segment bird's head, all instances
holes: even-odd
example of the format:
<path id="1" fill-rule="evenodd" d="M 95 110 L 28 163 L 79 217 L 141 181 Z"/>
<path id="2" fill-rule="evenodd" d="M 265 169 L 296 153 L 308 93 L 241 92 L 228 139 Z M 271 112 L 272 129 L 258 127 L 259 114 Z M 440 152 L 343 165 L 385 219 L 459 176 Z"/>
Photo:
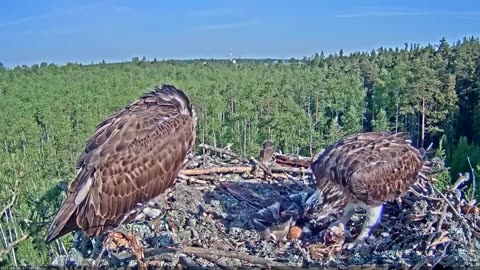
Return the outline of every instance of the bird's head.
<path id="1" fill-rule="evenodd" d="M 317 189 L 307 200 L 305 204 L 304 209 L 303 217 L 306 218 L 313 218 L 319 220 L 326 218 L 330 213 L 328 203 L 326 203 L 324 193 Z"/>
<path id="2" fill-rule="evenodd" d="M 341 190 L 323 189 L 317 188 L 313 195 L 312 193 L 305 203 L 304 207 L 303 218 L 306 219 L 311 219 L 319 221 L 324 219 L 342 209 L 346 204 L 347 198 Z"/>

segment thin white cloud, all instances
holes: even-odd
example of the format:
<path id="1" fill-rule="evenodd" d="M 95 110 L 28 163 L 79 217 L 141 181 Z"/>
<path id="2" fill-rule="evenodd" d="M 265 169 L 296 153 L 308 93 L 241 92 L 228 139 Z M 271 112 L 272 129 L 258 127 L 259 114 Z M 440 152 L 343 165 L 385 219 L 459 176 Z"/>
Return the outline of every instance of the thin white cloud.
<path id="1" fill-rule="evenodd" d="M 55 17 L 60 17 L 83 16 L 88 15 L 97 12 L 114 12 L 118 14 L 137 15 L 146 15 L 145 13 L 141 13 L 134 9 L 126 6 L 116 5 L 111 6 L 109 5 L 104 5 L 101 3 L 93 3 L 79 6 L 66 7 L 62 8 L 58 8 L 46 13 L 22 17 L 13 19 L 8 21 L 0 22 L 0 28 L 8 27 L 9 26 L 20 25 L 44 20 L 45 19 Z"/>
<path id="2" fill-rule="evenodd" d="M 207 31 L 214 31 L 221 30 L 234 29 L 243 28 L 253 26 L 258 24 L 257 22 L 253 21 L 247 21 L 249 22 L 230 23 L 212 24 L 195 27 L 190 29 L 190 30 L 198 32 Z"/>
<path id="3" fill-rule="evenodd" d="M 386 9 L 371 7 L 365 7 L 351 12 L 347 12 L 343 13 L 335 14 L 334 17 L 339 18 L 350 18 L 373 17 L 390 17 L 395 16 L 399 17 L 416 16 L 440 16 L 438 15 L 447 16 L 474 16 L 472 17 L 480 16 L 480 11 L 453 11 L 431 10 L 418 10 L 410 9 L 394 8 Z"/>
<path id="4" fill-rule="evenodd" d="M 226 16 L 237 15 L 241 13 L 242 12 L 238 9 L 226 8 L 217 8 L 213 9 L 193 10 L 192 10 L 186 13 L 187 16 L 200 17 L 207 17 L 222 16 Z"/>
<path id="5" fill-rule="evenodd" d="M 47 13 L 45 14 L 44 14 L 29 16 L 18 18 L 3 22 L 0 22 L 0 28 L 9 26 L 18 25 L 31 22 L 49 17 L 51 14 L 52 13 Z"/>
<path id="6" fill-rule="evenodd" d="M 55 9 L 50 11 L 50 12 L 28 16 L 21 17 L 2 22 L 0 20 L 0 28 L 2 28 L 10 26 L 26 24 L 43 20 L 49 18 L 60 16 L 69 16 L 82 15 L 87 13 L 88 11 L 96 9 L 99 6 L 92 4 L 89 5 L 77 6 L 72 7 Z"/>

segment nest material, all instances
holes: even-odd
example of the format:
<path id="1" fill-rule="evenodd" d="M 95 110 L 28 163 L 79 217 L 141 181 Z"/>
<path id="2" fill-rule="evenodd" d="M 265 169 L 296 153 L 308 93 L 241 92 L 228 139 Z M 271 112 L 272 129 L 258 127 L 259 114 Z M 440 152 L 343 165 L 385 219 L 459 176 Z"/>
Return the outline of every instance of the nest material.
<path id="1" fill-rule="evenodd" d="M 455 188 L 442 194 L 431 185 L 407 193 L 400 202 L 387 203 L 380 224 L 374 229 L 361 250 L 348 251 L 341 248 L 342 244 L 353 241 L 361 229 L 363 218 L 361 210 L 356 213 L 346 227 L 325 231 L 326 227 L 342 213 L 315 224 L 300 218 L 305 200 L 313 190 L 313 179 L 304 169 L 283 167 L 285 172 L 275 174 L 275 170 L 260 170 L 257 163 L 223 154 L 196 156 L 189 164 L 189 172 L 195 172 L 194 176 L 180 175 L 174 188 L 167 195 L 166 201 L 158 200 L 150 206 L 162 210 L 158 217 L 144 216 L 144 220 L 123 227 L 135 234 L 144 252 L 144 263 L 148 266 L 172 267 L 179 264 L 189 267 L 207 267 L 211 269 L 223 269 L 231 267 L 256 268 L 260 265 L 267 266 L 322 267 L 371 266 L 376 267 L 426 269 L 439 265 L 452 268 L 480 265 L 480 241 L 479 208 L 469 205 L 461 191 Z M 95 258 L 102 241 L 96 241 L 92 247 L 90 240 L 79 234 L 76 247 L 68 254 L 64 254 L 62 258 L 54 258 L 54 262 L 68 261 L 70 265 L 90 265 Z M 137 261 L 134 252 L 129 248 L 117 251 L 113 250 L 102 259 L 102 265 L 117 266 L 135 265 Z M 222 168 L 222 174 L 215 173 L 211 168 Z M 236 168 L 233 173 L 228 172 L 229 165 Z M 251 170 L 237 169 L 250 166 Z M 83 253 L 83 258 L 79 259 L 78 252 Z"/>

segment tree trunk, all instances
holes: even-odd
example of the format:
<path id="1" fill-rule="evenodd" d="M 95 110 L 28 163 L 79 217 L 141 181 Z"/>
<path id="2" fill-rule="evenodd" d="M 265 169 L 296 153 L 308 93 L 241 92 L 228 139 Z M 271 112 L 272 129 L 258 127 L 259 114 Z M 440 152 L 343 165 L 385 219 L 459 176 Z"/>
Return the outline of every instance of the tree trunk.
<path id="1" fill-rule="evenodd" d="M 395 133 L 398 133 L 398 127 L 399 111 L 399 103 L 397 98 L 396 105 L 396 110 L 395 125 Z"/>
<path id="2" fill-rule="evenodd" d="M 421 127 L 421 136 L 420 147 L 422 147 L 424 146 L 425 128 L 425 117 L 426 119 L 425 114 L 425 97 L 422 97 L 422 110 Z"/>
<path id="3" fill-rule="evenodd" d="M 203 123 L 204 122 L 202 126 L 203 127 L 202 130 L 202 144 L 205 144 L 205 124 L 206 124 L 204 119 Z M 205 155 L 205 149 L 203 149 L 203 155 Z"/>
<path id="4" fill-rule="evenodd" d="M 312 155 L 313 149 L 312 151 L 313 143 L 313 119 L 311 111 L 311 97 L 309 94 L 308 101 L 308 108 L 309 126 L 309 144 L 310 156 L 314 156 Z"/>
<path id="5" fill-rule="evenodd" d="M 245 158 L 246 154 L 246 143 L 247 139 L 246 136 L 247 122 L 245 118 L 243 128 L 243 155 Z"/>
<path id="6" fill-rule="evenodd" d="M 213 143 L 214 147 L 217 147 L 216 132 L 214 126 L 212 129 L 213 139 Z"/>

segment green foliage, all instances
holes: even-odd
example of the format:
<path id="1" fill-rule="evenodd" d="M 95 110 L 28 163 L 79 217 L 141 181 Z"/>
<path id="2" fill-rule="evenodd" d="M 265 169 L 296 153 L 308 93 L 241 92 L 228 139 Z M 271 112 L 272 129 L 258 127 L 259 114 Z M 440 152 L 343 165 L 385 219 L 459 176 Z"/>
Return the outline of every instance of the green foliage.
<path id="1" fill-rule="evenodd" d="M 388 132 L 390 131 L 389 122 L 386 115 L 386 111 L 382 109 L 380 109 L 376 116 L 376 119 L 372 120 L 372 125 L 373 131 L 384 131 Z"/>
<path id="2" fill-rule="evenodd" d="M 452 183 L 448 167 L 447 167 L 432 175 L 436 180 L 435 185 L 441 190 L 443 190 L 448 187 Z M 440 159 L 438 160 L 445 161 L 446 159 L 446 152 L 444 148 L 445 136 L 442 136 L 439 142 L 438 147 L 435 152 L 435 158 Z"/>
<path id="3" fill-rule="evenodd" d="M 457 146 L 452 155 L 451 166 L 451 177 L 456 178 L 459 173 L 472 172 L 468 162 L 467 157 L 469 157 L 475 169 L 476 164 L 479 164 L 480 158 L 480 148 L 475 145 L 469 144 L 466 137 L 460 137 Z"/>

